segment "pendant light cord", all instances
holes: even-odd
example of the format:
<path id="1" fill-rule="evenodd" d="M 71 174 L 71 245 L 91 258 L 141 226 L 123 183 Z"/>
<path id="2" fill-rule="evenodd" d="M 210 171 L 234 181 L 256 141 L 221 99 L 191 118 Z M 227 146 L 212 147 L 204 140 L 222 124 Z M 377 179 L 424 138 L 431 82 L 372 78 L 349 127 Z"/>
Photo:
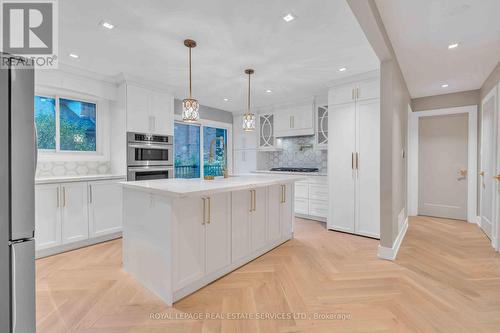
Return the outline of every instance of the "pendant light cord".
<path id="1" fill-rule="evenodd" d="M 191 52 L 192 48 L 190 46 L 189 49 L 189 97 L 191 100 L 192 96 L 192 73 L 191 66 L 192 68 L 191 59 Z"/>
<path id="2" fill-rule="evenodd" d="M 250 87 L 250 78 L 251 74 L 249 72 L 248 77 L 248 106 L 247 113 L 250 113 L 250 99 L 251 95 L 250 97 L 251 92 Z"/>

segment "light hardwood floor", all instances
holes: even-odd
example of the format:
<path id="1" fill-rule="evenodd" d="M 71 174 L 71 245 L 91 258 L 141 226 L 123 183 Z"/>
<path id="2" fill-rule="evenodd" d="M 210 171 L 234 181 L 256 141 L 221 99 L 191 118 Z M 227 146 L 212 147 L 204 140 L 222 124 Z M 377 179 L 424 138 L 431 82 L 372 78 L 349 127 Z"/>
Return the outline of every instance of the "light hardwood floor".
<path id="1" fill-rule="evenodd" d="M 117 240 L 43 259 L 37 260 L 37 333 L 76 332 L 149 332 L 343 332 L 500 332 L 500 254 L 494 252 L 488 240 L 476 226 L 464 222 L 423 217 L 411 219 L 408 232 L 395 262 L 381 260 L 376 257 L 378 241 L 326 230 L 321 223 L 297 219 L 294 239 L 182 300 L 169 309 L 158 299 L 121 270 L 121 241 Z M 316 313 L 350 315 L 347 319 L 221 320 L 217 318 L 201 320 L 191 319 L 198 313 L 219 315 L 229 313 L 235 316 L 239 313 L 254 314 L 304 313 L 310 317 Z M 174 316 L 192 316 L 187 319 L 167 319 Z M 150 319 L 151 315 L 164 317 L 159 319 Z"/>

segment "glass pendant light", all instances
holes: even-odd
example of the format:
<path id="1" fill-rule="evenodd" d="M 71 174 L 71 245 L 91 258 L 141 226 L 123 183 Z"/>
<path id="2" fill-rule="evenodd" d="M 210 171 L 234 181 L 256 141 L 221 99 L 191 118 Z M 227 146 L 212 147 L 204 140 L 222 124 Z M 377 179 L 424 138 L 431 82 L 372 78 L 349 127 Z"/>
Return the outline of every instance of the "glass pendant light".
<path id="1" fill-rule="evenodd" d="M 189 98 L 183 99 L 183 107 L 182 118 L 184 122 L 195 122 L 199 120 L 199 104 L 197 100 L 192 98 L 192 87 L 191 52 L 192 48 L 196 47 L 196 41 L 189 39 L 184 40 L 184 45 L 189 48 Z"/>
<path id="2" fill-rule="evenodd" d="M 254 131 L 256 126 L 255 121 L 255 116 L 256 115 L 251 112 L 251 97 L 250 93 L 251 91 L 250 86 L 251 88 L 250 81 L 250 75 L 254 73 L 254 69 L 246 69 L 244 73 L 248 75 L 248 101 L 247 110 L 245 114 L 243 116 L 243 130 L 246 131 Z"/>

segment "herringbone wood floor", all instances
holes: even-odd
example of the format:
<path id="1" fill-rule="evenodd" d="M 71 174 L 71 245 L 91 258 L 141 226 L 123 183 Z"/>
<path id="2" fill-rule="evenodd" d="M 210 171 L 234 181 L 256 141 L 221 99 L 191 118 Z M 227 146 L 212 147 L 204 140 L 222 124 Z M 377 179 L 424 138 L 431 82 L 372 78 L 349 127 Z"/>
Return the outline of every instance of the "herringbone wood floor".
<path id="1" fill-rule="evenodd" d="M 121 270 L 121 241 L 117 240 L 43 259 L 37 261 L 37 333 L 76 332 L 149 332 L 382 332 L 500 332 L 500 254 L 494 252 L 487 239 L 476 226 L 464 222 L 423 217 L 411 219 L 409 229 L 397 260 L 393 262 L 376 259 L 378 241 L 326 230 L 323 225 L 315 221 L 297 220 L 294 239 L 243 267 L 182 300 L 170 309 Z M 224 313 L 307 313 L 342 313 L 351 315 L 347 320 L 321 319 L 251 320 L 221 320 L 217 318 L 204 320 L 150 319 L 151 314 L 187 314 L 193 316 L 199 312 L 217 315 Z"/>

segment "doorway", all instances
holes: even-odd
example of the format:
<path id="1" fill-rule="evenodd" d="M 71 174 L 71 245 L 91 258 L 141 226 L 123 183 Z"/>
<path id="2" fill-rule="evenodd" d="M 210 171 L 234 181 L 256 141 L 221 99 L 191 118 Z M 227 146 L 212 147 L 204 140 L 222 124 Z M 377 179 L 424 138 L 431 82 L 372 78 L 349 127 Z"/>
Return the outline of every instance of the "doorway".
<path id="1" fill-rule="evenodd" d="M 477 106 L 462 107 L 415 112 L 411 112 L 409 116 L 409 135 L 408 158 L 409 167 L 408 180 L 408 209 L 409 215 L 424 215 L 465 220 L 476 224 L 477 187 Z"/>
<path id="2" fill-rule="evenodd" d="M 418 214 L 428 216 L 463 220 L 467 220 L 467 171 L 468 113 L 441 115 L 419 118 L 419 155 L 418 159 L 419 181 Z"/>

